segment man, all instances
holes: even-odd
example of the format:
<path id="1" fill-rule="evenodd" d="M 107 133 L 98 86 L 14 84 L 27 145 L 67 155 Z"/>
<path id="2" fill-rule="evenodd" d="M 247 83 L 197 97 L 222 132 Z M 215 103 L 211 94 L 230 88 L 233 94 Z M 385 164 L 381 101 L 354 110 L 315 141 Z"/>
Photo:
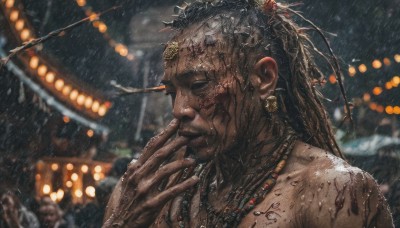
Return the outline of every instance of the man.
<path id="1" fill-rule="evenodd" d="M 39 223 L 37 217 L 23 205 L 21 203 L 18 197 L 11 191 L 5 191 L 0 198 L 0 227 L 14 227 L 35 228 L 39 228 Z"/>
<path id="2" fill-rule="evenodd" d="M 178 34 L 167 45 L 164 53 L 165 71 L 163 82 L 172 98 L 174 119 L 164 132 L 152 139 L 144 149 L 138 161 L 130 165 L 113 194 L 106 215 L 104 227 L 320 227 L 392 227 L 392 220 L 385 199 L 379 191 L 376 183 L 370 175 L 349 165 L 340 158 L 341 154 L 335 143 L 326 115 L 312 84 L 314 80 L 322 77 L 311 56 L 312 43 L 299 27 L 289 18 L 289 8 L 271 1 L 259 2 L 244 0 L 223 0 L 214 2 L 197 2 L 187 6 L 177 19 L 168 25 L 178 30 Z"/>
<path id="3" fill-rule="evenodd" d="M 52 201 L 50 197 L 46 196 L 44 196 L 40 201 L 39 210 L 38 210 L 41 227 L 46 228 L 60 228 L 67 227 L 67 223 L 63 220 L 62 216 L 62 212 L 58 205 L 54 202 Z"/>

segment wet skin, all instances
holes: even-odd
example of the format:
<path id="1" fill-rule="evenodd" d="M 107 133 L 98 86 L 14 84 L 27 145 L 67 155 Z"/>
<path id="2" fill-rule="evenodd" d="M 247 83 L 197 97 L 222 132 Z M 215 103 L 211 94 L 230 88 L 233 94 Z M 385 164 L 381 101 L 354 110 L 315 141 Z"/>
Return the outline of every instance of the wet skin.
<path id="1" fill-rule="evenodd" d="M 221 58 L 221 54 L 229 55 L 230 51 L 219 34 L 214 32 L 213 37 L 216 41 L 213 45 L 206 45 L 210 38 L 204 35 L 213 32 L 213 27 L 206 29 L 198 23 L 185 30 L 176 39 L 180 48 L 179 54 L 175 59 L 166 62 L 164 81 L 173 100 L 173 114 L 176 119 L 161 136 L 157 136 L 148 144 L 138 162 L 129 166 L 128 170 L 116 188 L 110 200 L 106 214 L 106 227 L 125 221 L 119 225 L 142 227 L 168 227 L 163 216 L 169 209 L 172 222 L 176 220 L 177 212 L 181 193 L 195 185 L 199 180 L 195 177 L 159 192 L 156 188 L 163 179 L 184 168 L 194 166 L 194 159 L 185 160 L 182 156 L 189 156 L 200 162 L 207 162 L 221 157 L 227 159 L 243 152 L 242 162 L 246 164 L 248 156 L 255 152 L 252 142 L 273 138 L 268 127 L 268 119 L 260 102 L 273 93 L 277 80 L 277 66 L 275 61 L 268 57 L 261 57 L 253 66 L 250 73 L 250 85 L 246 87 L 233 58 Z M 392 221 L 386 203 L 375 182 L 370 175 L 352 167 L 340 159 L 326 152 L 299 141 L 293 150 L 275 186 L 262 202 L 242 220 L 240 227 L 361 227 L 365 226 L 392 227 Z M 208 195 L 209 203 L 218 210 L 225 205 L 226 196 L 238 178 L 230 176 L 239 167 L 224 165 L 220 167 L 224 181 L 217 190 Z M 199 227 L 203 224 L 206 212 L 199 210 L 199 192 L 196 192 L 191 203 L 190 217 L 191 227 Z M 160 165 L 173 154 L 177 154 L 171 163 Z M 185 146 L 190 149 L 191 154 L 187 155 Z M 260 151 L 268 151 L 268 145 Z"/>

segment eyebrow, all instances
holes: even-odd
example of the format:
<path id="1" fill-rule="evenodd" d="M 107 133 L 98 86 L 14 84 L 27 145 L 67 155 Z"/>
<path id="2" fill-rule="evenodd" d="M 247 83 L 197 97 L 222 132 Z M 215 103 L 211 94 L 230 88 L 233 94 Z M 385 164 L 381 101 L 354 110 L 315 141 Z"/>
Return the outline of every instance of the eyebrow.
<path id="1" fill-rule="evenodd" d="M 205 69 L 198 69 L 200 70 L 193 69 L 189 69 L 191 70 L 187 70 L 181 73 L 176 75 L 176 77 L 178 80 L 190 77 L 194 75 L 201 74 L 207 74 L 209 71 Z M 163 79 L 161 82 L 162 84 L 167 85 L 172 85 L 171 81 L 166 79 Z"/>

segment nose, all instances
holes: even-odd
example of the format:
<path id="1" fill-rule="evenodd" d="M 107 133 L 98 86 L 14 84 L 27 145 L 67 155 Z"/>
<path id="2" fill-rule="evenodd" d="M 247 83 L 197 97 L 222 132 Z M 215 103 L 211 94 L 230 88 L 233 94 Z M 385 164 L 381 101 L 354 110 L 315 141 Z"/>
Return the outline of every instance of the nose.
<path id="1" fill-rule="evenodd" d="M 193 103 L 187 93 L 177 91 L 175 98 L 173 101 L 173 113 L 174 117 L 180 120 L 190 120 L 195 118 L 196 112 L 191 103 Z"/>

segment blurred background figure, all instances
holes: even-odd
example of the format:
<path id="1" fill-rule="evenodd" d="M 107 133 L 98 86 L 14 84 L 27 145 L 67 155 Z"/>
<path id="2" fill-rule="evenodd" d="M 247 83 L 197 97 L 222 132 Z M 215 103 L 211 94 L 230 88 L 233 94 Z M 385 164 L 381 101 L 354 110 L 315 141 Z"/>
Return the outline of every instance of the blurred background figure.
<path id="1" fill-rule="evenodd" d="M 1 198 L 0 205 L 1 203 L 0 212 L 0 227 L 5 228 L 10 227 L 8 228 L 14 227 L 35 228 L 39 228 L 39 223 L 37 217 L 30 211 L 24 206 L 21 203 L 17 196 L 11 191 L 7 191 L 1 194 Z"/>
<path id="2" fill-rule="evenodd" d="M 63 199 L 59 202 L 59 206 L 63 212 L 63 216 L 62 216 L 66 223 L 67 228 L 71 228 L 75 227 L 75 207 L 72 200 L 72 196 L 70 191 L 67 192 L 65 192 Z"/>
<path id="3" fill-rule="evenodd" d="M 131 162 L 131 159 L 127 157 L 123 157 L 115 160 L 110 171 L 105 179 L 99 182 L 95 189 L 96 202 L 90 202 L 76 213 L 76 224 L 78 227 L 93 228 L 101 227 L 103 222 L 104 213 L 109 199 L 113 190 L 118 182 L 119 178 L 126 172 L 128 164 Z"/>
<path id="4" fill-rule="evenodd" d="M 65 228 L 67 227 L 67 223 L 63 220 L 62 216 L 62 212 L 58 205 L 54 202 L 52 201 L 50 197 L 46 196 L 41 199 L 39 209 L 39 213 L 40 227 L 45 228 Z"/>

